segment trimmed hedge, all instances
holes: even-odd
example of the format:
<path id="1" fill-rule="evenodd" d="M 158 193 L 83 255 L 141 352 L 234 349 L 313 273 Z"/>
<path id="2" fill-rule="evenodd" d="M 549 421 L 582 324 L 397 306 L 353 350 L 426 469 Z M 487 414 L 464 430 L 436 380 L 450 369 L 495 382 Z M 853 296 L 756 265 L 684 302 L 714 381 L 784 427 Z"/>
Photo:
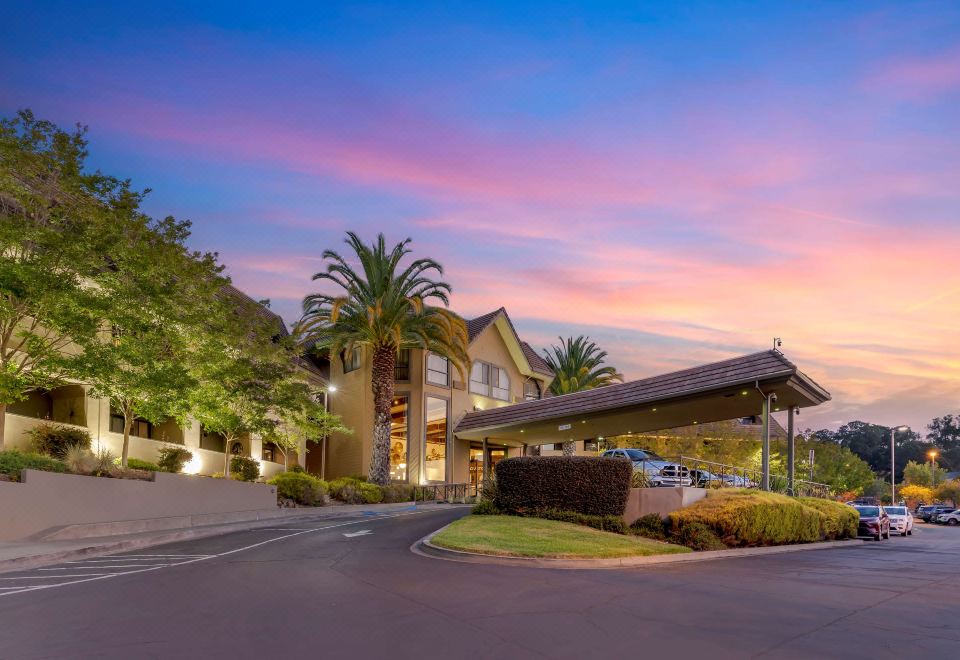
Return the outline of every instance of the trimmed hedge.
<path id="1" fill-rule="evenodd" d="M 22 469 L 30 469 L 62 473 L 67 471 L 66 465 L 62 461 L 38 454 L 22 452 L 14 449 L 0 451 L 0 474 L 5 474 L 15 481 L 20 481 Z"/>
<path id="2" fill-rule="evenodd" d="M 809 507 L 815 509 L 824 515 L 821 524 L 821 538 L 825 540 L 838 540 L 848 538 L 856 538 L 859 521 L 859 513 L 855 508 L 842 503 L 820 498 L 808 497 L 797 497 L 796 500 Z"/>
<path id="3" fill-rule="evenodd" d="M 192 452 L 181 446 L 165 446 L 160 449 L 158 453 L 159 457 L 157 463 L 161 470 L 172 473 L 178 473 L 182 471 L 184 467 L 193 457 Z M 247 480 L 255 480 L 259 475 L 259 467 L 257 467 L 257 475 L 252 479 L 244 479 Z"/>
<path id="4" fill-rule="evenodd" d="M 291 471 L 277 474 L 267 482 L 277 487 L 277 493 L 279 497 L 295 501 L 299 504 L 310 506 L 321 506 L 325 504 L 328 490 L 326 482 L 307 473 Z"/>
<path id="5" fill-rule="evenodd" d="M 813 542 L 821 540 L 822 518 L 826 517 L 819 511 L 793 498 L 775 493 L 735 489 L 712 492 L 708 497 L 692 505 L 669 514 L 672 536 L 682 536 L 684 527 L 693 523 L 702 524 L 709 528 L 729 547 L 746 546 L 758 546 Z"/>
<path id="6" fill-rule="evenodd" d="M 497 463 L 495 469 L 497 489 L 496 504 L 501 511 L 521 513 L 555 510 L 598 516 L 622 516 L 631 485 L 633 467 L 630 460 L 582 456 L 536 456 L 504 459 Z"/>
<path id="7" fill-rule="evenodd" d="M 128 458 L 127 467 L 131 469 L 142 470 L 154 472 L 158 472 L 162 471 L 158 465 L 154 463 L 134 458 Z"/>

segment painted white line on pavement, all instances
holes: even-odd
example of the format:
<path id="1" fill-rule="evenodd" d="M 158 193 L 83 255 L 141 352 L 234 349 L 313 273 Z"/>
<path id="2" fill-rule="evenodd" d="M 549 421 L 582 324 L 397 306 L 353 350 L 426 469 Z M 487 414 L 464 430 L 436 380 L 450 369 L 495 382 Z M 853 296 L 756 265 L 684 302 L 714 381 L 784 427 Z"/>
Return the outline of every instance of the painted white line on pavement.
<path id="1" fill-rule="evenodd" d="M 134 558 L 123 556 L 112 556 L 114 557 L 95 558 L 83 560 L 79 560 L 64 562 L 68 564 L 106 563 L 115 563 L 121 561 L 152 562 L 157 562 L 168 561 L 173 558 L 156 557 L 152 558 Z M 188 559 L 200 558 L 198 557 L 185 557 Z"/>
<path id="2" fill-rule="evenodd" d="M 58 571 L 73 570 L 96 569 L 133 568 L 144 568 L 144 564 L 128 564 L 112 565 L 98 564 L 100 565 L 86 566 L 75 566 L 56 568 L 42 568 L 36 569 L 42 571 Z M 163 563 L 159 564 L 153 564 L 149 566 L 162 567 L 172 565 L 167 563 Z"/>
<path id="3" fill-rule="evenodd" d="M 106 573 L 87 573 L 89 574 L 69 575 L 61 575 L 29 576 L 7 577 L 0 578 L 3 580 L 14 580 L 37 579 L 57 579 L 81 577 L 102 576 L 108 577 L 116 574 Z"/>
<path id="4" fill-rule="evenodd" d="M 53 584 L 37 585 L 14 591 L 8 591 L 0 594 L 0 598 L 28 591 L 34 591 L 50 589 L 88 582 L 103 580 L 115 577 L 159 570 L 165 567 L 175 567 L 230 555 L 248 550 L 278 541 L 313 532 L 358 524 L 368 524 L 374 520 L 379 520 L 427 513 L 431 511 L 412 511 L 390 515 L 383 515 L 375 518 L 367 517 L 359 520 L 351 521 L 315 528 L 295 532 L 213 555 L 198 556 L 184 561 L 148 567 L 140 565 L 134 566 L 139 570 L 131 570 L 118 573 L 100 574 L 92 577 Z M 51 577 L 66 578 L 75 576 L 67 576 L 60 575 Z M 99 566 L 94 568 L 117 568 L 111 567 Z M 72 567 L 78 570 L 82 567 Z"/>
<path id="5" fill-rule="evenodd" d="M 110 557 L 119 558 L 185 558 L 189 559 L 198 558 L 210 557 L 211 555 L 204 554 L 126 554 L 117 554 Z"/>

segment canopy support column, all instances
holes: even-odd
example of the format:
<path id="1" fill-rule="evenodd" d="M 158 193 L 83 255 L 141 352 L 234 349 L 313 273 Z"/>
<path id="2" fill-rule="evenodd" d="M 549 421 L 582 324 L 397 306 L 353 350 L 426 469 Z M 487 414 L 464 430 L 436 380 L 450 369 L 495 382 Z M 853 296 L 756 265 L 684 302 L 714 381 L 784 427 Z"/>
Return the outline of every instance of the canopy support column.
<path id="1" fill-rule="evenodd" d="M 761 484 L 762 491 L 770 491 L 770 399 L 769 395 L 765 395 L 763 399 L 762 416 L 762 454 L 761 467 L 762 471 Z"/>
<path id="2" fill-rule="evenodd" d="M 788 494 L 792 496 L 795 495 L 795 408 L 791 406 L 788 410 L 787 429 L 787 464 Z"/>
<path id="3" fill-rule="evenodd" d="M 482 465 L 482 480 L 486 481 L 490 479 L 490 459 L 488 443 L 488 438 L 484 436 L 482 443 L 482 452 L 483 456 Z"/>

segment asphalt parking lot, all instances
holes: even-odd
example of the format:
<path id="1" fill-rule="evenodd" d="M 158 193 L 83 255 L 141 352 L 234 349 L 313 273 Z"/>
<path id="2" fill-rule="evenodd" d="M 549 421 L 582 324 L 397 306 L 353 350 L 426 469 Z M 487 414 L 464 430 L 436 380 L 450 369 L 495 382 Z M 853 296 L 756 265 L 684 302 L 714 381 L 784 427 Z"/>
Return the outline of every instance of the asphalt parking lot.
<path id="1" fill-rule="evenodd" d="M 960 529 L 918 524 L 914 536 L 838 549 L 630 569 L 573 571 L 464 564 L 422 557 L 409 552 L 411 543 L 466 512 L 467 508 L 413 512 L 245 531 L 117 555 L 0 575 L 0 657 L 7 658 L 194 658 L 231 658 L 293 656 L 436 658 L 622 657 L 807 658 L 960 658 L 960 574 Z"/>

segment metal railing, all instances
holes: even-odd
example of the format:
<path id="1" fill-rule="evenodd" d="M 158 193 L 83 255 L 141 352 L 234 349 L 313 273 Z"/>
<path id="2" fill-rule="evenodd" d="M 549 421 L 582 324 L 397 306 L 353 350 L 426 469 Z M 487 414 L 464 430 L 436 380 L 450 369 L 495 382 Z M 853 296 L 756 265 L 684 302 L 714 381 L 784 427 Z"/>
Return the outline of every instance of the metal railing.
<path id="1" fill-rule="evenodd" d="M 689 471 L 693 486 L 707 488 L 722 488 L 727 487 L 760 489 L 763 480 L 761 471 L 753 468 L 724 464 L 690 457 L 680 456 L 678 462 L 681 467 L 686 467 Z M 793 492 L 790 492 L 789 479 L 784 475 L 770 474 L 770 491 L 789 495 L 816 497 L 827 499 L 831 497 L 831 489 L 827 484 L 794 478 Z"/>
<path id="2" fill-rule="evenodd" d="M 441 484 L 432 484 L 417 486 L 414 490 L 414 505 L 418 502 L 466 502 L 467 498 L 476 496 L 477 492 L 477 485 L 469 483 L 445 483 Z"/>

